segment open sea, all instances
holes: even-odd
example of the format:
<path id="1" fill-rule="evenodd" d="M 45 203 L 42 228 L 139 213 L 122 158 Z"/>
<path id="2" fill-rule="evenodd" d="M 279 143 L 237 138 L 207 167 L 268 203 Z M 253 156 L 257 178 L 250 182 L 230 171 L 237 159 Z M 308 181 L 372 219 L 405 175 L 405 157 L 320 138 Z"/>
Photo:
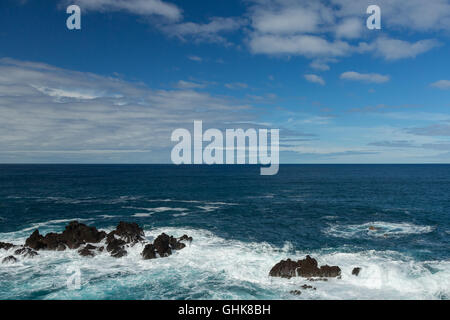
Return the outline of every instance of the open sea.
<path id="1" fill-rule="evenodd" d="M 259 176 L 259 166 L 101 165 L 0 165 L 0 241 L 21 244 L 36 228 L 42 233 L 63 231 L 65 225 L 74 220 L 108 231 L 114 229 L 119 221 L 136 222 L 144 228 L 146 238 L 151 239 L 163 232 L 176 236 L 187 234 L 194 238 L 192 244 L 166 258 L 141 260 L 142 244 L 128 249 L 128 255 L 119 259 L 111 257 L 106 251 L 92 258 L 81 257 L 76 250 L 42 251 L 33 259 L 20 258 L 16 264 L 0 264 L 0 299 L 450 299 L 450 165 L 282 165 L 277 176 Z M 299 259 L 308 254 L 317 259 L 320 264 L 338 265 L 342 270 L 342 278 L 311 282 L 303 278 L 280 279 L 268 277 L 269 269 L 283 258 Z M 74 266 L 80 270 L 81 286 L 77 290 L 66 286 Z M 317 290 L 305 290 L 297 297 L 289 292 L 298 289 L 304 284 L 312 284 Z M 359 277 L 351 275 L 353 267 L 362 267 Z M 14 252 L 0 249 L 0 260 Z"/>

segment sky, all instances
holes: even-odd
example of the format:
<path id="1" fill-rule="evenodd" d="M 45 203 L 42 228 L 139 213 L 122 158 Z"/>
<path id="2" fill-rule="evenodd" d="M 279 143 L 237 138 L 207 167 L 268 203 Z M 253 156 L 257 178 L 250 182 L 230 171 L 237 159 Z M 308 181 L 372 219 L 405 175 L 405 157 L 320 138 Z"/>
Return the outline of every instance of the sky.
<path id="1" fill-rule="evenodd" d="M 0 5 L 0 163 L 170 163 L 170 153 L 175 143 L 169 139 L 176 128 L 193 129 L 193 120 L 202 120 L 204 129 L 211 128 L 272 128 L 280 129 L 280 163 L 450 163 L 450 0 L 326 0 L 182 0 L 47 0 L 1 0 Z M 381 10 L 381 30 L 369 30 L 366 26 L 368 4 L 377 4 Z M 68 30 L 66 7 L 76 3 L 81 9 L 81 30 Z"/>

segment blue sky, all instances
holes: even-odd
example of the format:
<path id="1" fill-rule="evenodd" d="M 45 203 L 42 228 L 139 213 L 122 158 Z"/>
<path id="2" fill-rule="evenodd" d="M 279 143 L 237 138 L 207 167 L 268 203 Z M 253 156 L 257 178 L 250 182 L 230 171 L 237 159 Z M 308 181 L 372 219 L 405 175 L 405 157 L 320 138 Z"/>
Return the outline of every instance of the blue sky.
<path id="1" fill-rule="evenodd" d="M 64 1 L 3 0 L 0 7 L 0 162 L 170 163 L 171 133 L 176 128 L 192 128 L 193 120 L 203 120 L 204 126 L 218 128 L 280 128 L 281 163 L 450 163 L 450 0 L 369 1 L 381 7 L 382 30 L 367 30 L 366 25 L 368 1 L 332 0 L 324 1 L 282 0 L 200 0 L 178 1 L 140 0 L 80 0 Z M 77 3 L 82 9 L 82 30 L 66 29 L 66 6 Z"/>

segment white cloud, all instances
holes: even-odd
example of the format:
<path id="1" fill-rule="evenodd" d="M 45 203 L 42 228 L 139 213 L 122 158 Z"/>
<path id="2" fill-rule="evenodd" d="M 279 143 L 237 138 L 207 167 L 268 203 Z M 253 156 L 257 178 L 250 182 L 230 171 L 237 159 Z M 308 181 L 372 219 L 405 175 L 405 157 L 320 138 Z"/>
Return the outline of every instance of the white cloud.
<path id="1" fill-rule="evenodd" d="M 80 6 L 82 10 L 106 12 L 111 11 L 125 11 L 136 15 L 145 16 L 157 15 L 175 21 L 182 19 L 182 10 L 175 5 L 161 0 L 70 0 L 65 3 L 76 4 Z"/>
<path id="2" fill-rule="evenodd" d="M 338 62 L 338 60 L 337 59 L 329 58 L 320 58 L 312 61 L 309 66 L 314 69 L 321 71 L 326 71 L 330 69 L 329 64 Z"/>
<path id="3" fill-rule="evenodd" d="M 364 27 L 363 20 L 359 18 L 347 18 L 349 19 L 345 19 L 342 23 L 338 23 L 335 28 L 335 32 L 337 37 L 340 38 L 349 38 L 347 39 L 359 38 L 361 35 Z"/>
<path id="4" fill-rule="evenodd" d="M 325 82 L 323 78 L 317 75 L 313 74 L 305 74 L 304 76 L 306 80 L 310 82 L 315 83 L 322 85 L 325 85 Z"/>
<path id="5" fill-rule="evenodd" d="M 382 83 L 386 82 L 390 80 L 390 77 L 386 75 L 383 75 L 375 73 L 366 73 L 366 74 L 353 71 L 349 71 L 341 74 L 340 77 L 342 79 L 348 80 L 361 81 L 371 83 Z"/>
<path id="6" fill-rule="evenodd" d="M 277 55 L 301 55 L 309 57 L 322 56 L 326 57 L 335 56 L 343 56 L 349 53 L 351 48 L 346 42 L 338 41 L 331 42 L 317 36 L 305 35 L 286 36 L 270 35 L 253 35 L 250 40 L 249 45 L 253 53 L 261 53 Z"/>
<path id="7" fill-rule="evenodd" d="M 187 57 L 189 58 L 187 59 L 197 62 L 202 62 L 203 60 L 204 59 L 198 56 L 194 56 L 192 55 Z"/>
<path id="8" fill-rule="evenodd" d="M 444 90 L 450 90 L 450 80 L 440 80 L 431 84 L 431 86 Z"/>
<path id="9" fill-rule="evenodd" d="M 236 31 L 244 24 L 243 20 L 239 18 L 229 17 L 212 17 L 208 23 L 202 23 L 186 22 L 174 24 L 168 24 L 159 26 L 164 32 L 171 36 L 176 37 L 184 41 L 191 39 L 197 42 L 213 42 L 217 43 L 230 44 L 221 34 Z"/>
<path id="10" fill-rule="evenodd" d="M 377 40 L 370 44 L 361 43 L 359 49 L 361 52 L 372 51 L 375 55 L 380 56 L 388 60 L 394 60 L 406 58 L 414 58 L 418 55 L 426 52 L 440 45 L 440 44 L 437 40 L 433 39 L 420 40 L 416 42 L 412 42 L 384 37 L 377 38 Z"/>
<path id="11" fill-rule="evenodd" d="M 43 64 L 6 59 L 0 59 L 0 136 L 1 162 L 22 162 L 26 159 L 40 161 L 73 161 L 77 162 L 90 161 L 105 161 L 134 162 L 138 161 L 167 162 L 170 156 L 170 149 L 174 144 L 169 140 L 172 130 L 180 127 L 191 128 L 193 120 L 203 120 L 205 125 L 222 128 L 224 123 L 255 120 L 251 107 L 246 104 L 241 104 L 233 98 L 213 96 L 207 93 L 194 91 L 187 81 L 180 84 L 183 89 L 161 90 L 152 89 L 142 84 L 129 82 L 115 78 L 57 68 Z M 142 152 L 130 159 L 130 153 Z M 158 151 L 151 154 L 149 149 Z M 106 153 L 115 155 L 109 158 Z M 96 158 L 88 154 L 97 154 Z"/>
<path id="12" fill-rule="evenodd" d="M 244 89 L 248 88 L 248 84 L 239 82 L 234 82 L 236 83 L 229 83 L 225 84 L 225 87 L 229 89 Z"/>
<path id="13" fill-rule="evenodd" d="M 282 34 L 287 34 L 309 32 L 313 32 L 318 31 L 321 20 L 320 17 L 319 12 L 310 8 L 300 7 L 295 7 L 291 8 L 289 7 L 278 10 L 267 10 L 259 9 L 252 15 L 252 25 L 254 29 L 261 33 Z"/>
<path id="14" fill-rule="evenodd" d="M 288 0 L 250 0 L 249 16 L 251 21 L 251 28 L 248 33 L 248 45 L 253 53 L 272 55 L 301 55 L 310 58 L 314 57 L 329 58 L 347 56 L 357 53 L 372 53 L 387 60 L 395 60 L 407 58 L 413 58 L 438 46 L 439 42 L 433 39 L 426 39 L 413 42 L 386 37 L 381 37 L 370 43 L 362 42 L 358 45 L 354 44 L 355 40 L 367 38 L 369 34 L 365 26 L 367 17 L 366 10 L 369 4 L 374 4 L 369 1 L 337 0 L 326 1 Z M 406 2 L 398 0 L 380 0 L 378 4 L 382 9 L 382 26 L 387 25 L 404 29 L 414 32 L 442 30 L 450 30 L 450 5 L 447 0 L 413 0 Z M 323 62 L 315 61 L 310 66 L 318 70 L 329 70 L 329 65 Z"/>
<path id="15" fill-rule="evenodd" d="M 189 81 L 180 80 L 176 85 L 177 88 L 184 89 L 199 89 L 204 88 L 207 86 L 206 83 L 201 83 Z"/>

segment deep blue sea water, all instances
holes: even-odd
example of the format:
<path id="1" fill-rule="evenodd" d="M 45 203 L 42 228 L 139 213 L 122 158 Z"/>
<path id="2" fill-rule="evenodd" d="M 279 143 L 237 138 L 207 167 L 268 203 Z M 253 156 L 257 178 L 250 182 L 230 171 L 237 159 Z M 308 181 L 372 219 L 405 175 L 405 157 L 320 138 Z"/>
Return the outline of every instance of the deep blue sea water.
<path id="1" fill-rule="evenodd" d="M 92 258 L 81 258 L 76 251 L 42 252 L 33 259 L 20 258 L 16 264 L 0 264 L 0 299 L 449 299 L 450 292 L 450 165 L 282 165 L 277 176 L 260 176 L 258 166 L 95 165 L 0 165 L 0 241 L 22 244 L 37 227 L 42 234 L 52 231 L 61 232 L 69 221 L 75 220 L 107 230 L 113 229 L 119 221 L 135 221 L 143 227 L 149 240 L 163 232 L 177 236 L 187 233 L 195 239 L 191 245 L 167 258 L 143 261 L 140 256 L 141 246 L 137 245 L 129 250 L 128 256 L 117 260 L 105 253 Z M 267 277 L 270 268 L 281 259 L 302 259 L 308 253 L 322 264 L 339 265 L 342 270 L 342 278 L 313 283 L 317 290 L 304 291 L 299 297 L 289 293 L 308 281 L 302 278 L 280 279 Z M 74 266 L 81 271 L 81 289 L 72 290 L 67 287 L 68 268 Z M 358 278 L 350 274 L 355 266 L 363 268 Z M 0 259 L 13 254 L 0 249 Z"/>

